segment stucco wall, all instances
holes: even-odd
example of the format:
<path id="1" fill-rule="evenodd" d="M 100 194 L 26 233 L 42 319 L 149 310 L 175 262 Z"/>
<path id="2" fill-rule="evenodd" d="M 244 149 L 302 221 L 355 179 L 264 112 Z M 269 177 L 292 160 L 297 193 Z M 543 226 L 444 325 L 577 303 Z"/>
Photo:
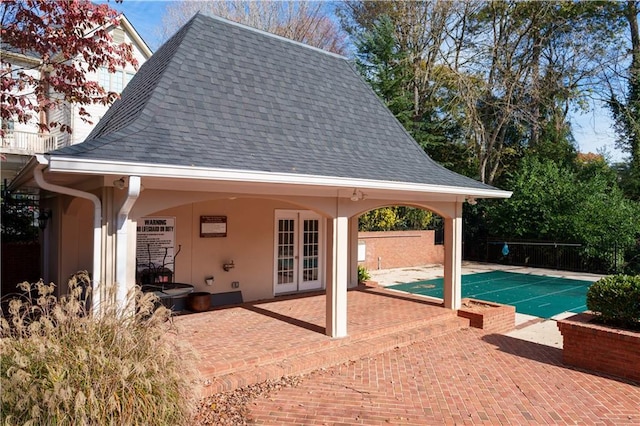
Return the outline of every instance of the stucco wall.
<path id="1" fill-rule="evenodd" d="M 177 256 L 175 262 L 175 281 L 194 284 L 196 290 L 217 293 L 234 291 L 231 285 L 233 281 L 238 281 L 245 301 L 273 298 L 274 262 L 274 226 L 276 209 L 300 209 L 293 205 L 278 201 L 262 199 L 224 199 L 188 204 L 160 211 L 147 216 L 172 216 L 176 218 L 176 245 L 181 245 L 181 251 Z M 204 215 L 227 216 L 227 237 L 200 238 L 200 217 Z M 223 271 L 223 264 L 233 260 L 235 267 L 231 271 Z M 214 276 L 213 285 L 209 286 L 205 283 L 205 276 Z"/>
<path id="2" fill-rule="evenodd" d="M 365 244 L 366 260 L 357 262 L 370 270 L 417 266 L 429 264 L 444 264 L 444 245 L 435 245 L 435 232 L 431 230 L 425 231 L 399 231 L 377 232 L 358 232 L 358 244 Z"/>

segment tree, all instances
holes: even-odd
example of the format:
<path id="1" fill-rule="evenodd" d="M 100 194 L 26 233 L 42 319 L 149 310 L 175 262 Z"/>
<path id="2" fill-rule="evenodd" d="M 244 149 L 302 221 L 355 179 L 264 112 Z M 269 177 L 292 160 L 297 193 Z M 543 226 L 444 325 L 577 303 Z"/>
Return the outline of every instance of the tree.
<path id="1" fill-rule="evenodd" d="M 601 156 L 579 156 L 572 167 L 547 159 L 541 159 L 534 156 L 527 156 L 522 160 L 519 170 L 509 178 L 505 186 L 514 193 L 510 199 L 496 203 L 488 203 L 486 211 L 488 233 L 495 237 L 581 243 L 588 257 L 609 263 L 607 255 L 614 246 L 627 250 L 632 250 L 640 233 L 640 205 L 625 198 L 616 181 L 616 175 Z"/>
<path id="2" fill-rule="evenodd" d="M 627 76 L 623 78 L 626 82 L 627 93 L 623 101 L 611 85 L 611 95 L 608 103 L 615 121 L 615 129 L 618 135 L 618 146 L 630 154 L 630 163 L 628 172 L 625 176 L 625 184 L 628 196 L 640 201 L 640 33 L 638 25 L 638 17 L 640 13 L 640 2 L 629 0 L 620 4 L 620 15 L 627 22 L 631 41 L 630 52 L 630 62 Z"/>
<path id="3" fill-rule="evenodd" d="M 404 206 L 395 206 L 391 207 L 385 207 L 369 211 L 361 215 L 359 219 L 359 231 L 385 231 L 408 230 L 421 230 L 430 229 L 434 221 L 434 214 L 427 210 Z"/>
<path id="4" fill-rule="evenodd" d="M 343 3 L 339 10 L 343 27 L 356 39 L 359 58 L 375 66 L 385 63 L 385 58 L 377 54 L 392 39 L 395 57 L 391 57 L 403 72 L 385 75 L 381 72 L 390 68 L 379 67 L 377 75 L 370 66 L 365 75 L 372 84 L 384 82 L 387 88 L 402 89 L 384 100 L 403 100 L 402 112 L 392 110 L 412 135 L 435 160 L 490 184 L 498 181 L 502 173 L 512 171 L 527 150 L 533 149 L 553 155 L 553 144 L 560 144 L 558 150 L 570 154 L 572 139 L 568 114 L 573 107 L 581 108 L 586 94 L 599 70 L 600 61 L 618 33 L 618 25 L 610 28 L 604 12 L 614 7 L 607 2 L 568 2 L 474 1 L 458 2 L 421 0 L 409 2 L 395 1 L 384 2 L 350 1 Z M 400 75 L 401 82 L 392 81 Z"/>
<path id="5" fill-rule="evenodd" d="M 351 36 L 356 47 L 356 60 L 362 74 L 402 124 L 430 156 L 444 165 L 466 174 L 472 162 L 464 144 L 460 143 L 461 130 L 449 109 L 451 105 L 450 71 L 444 66 L 442 56 L 451 55 L 450 32 L 457 27 L 463 14 L 460 10 L 467 7 L 467 3 L 457 3 L 446 1 L 389 1 L 385 2 L 349 1 L 340 4 L 338 11 L 342 26 Z"/>
<path id="6" fill-rule="evenodd" d="M 118 93 L 107 92 L 96 82 L 87 80 L 86 74 L 104 67 L 115 73 L 115 67 L 123 67 L 128 64 L 136 65 L 131 46 L 126 44 L 115 45 L 107 29 L 110 24 L 117 25 L 118 14 L 106 4 L 97 5 L 87 1 L 72 0 L 66 1 L 8 0 L 0 3 L 0 16 L 3 57 L 0 66 L 0 119 L 5 120 L 14 120 L 25 123 L 30 121 L 36 113 L 40 115 L 39 126 L 44 132 L 59 124 L 47 120 L 47 111 L 64 102 L 86 105 L 95 103 L 108 104 L 117 99 Z M 20 61 L 8 60 L 15 55 L 32 58 L 35 65 L 15 66 Z M 82 106 L 79 111 L 84 120 L 88 120 L 89 114 Z M 71 131 L 67 126 L 60 126 L 62 131 Z"/>
<path id="7" fill-rule="evenodd" d="M 326 12 L 322 2 L 296 1 L 290 0 L 274 1 L 226 0 L 210 1 L 175 1 L 168 5 L 164 16 L 161 32 L 165 40 L 196 13 L 200 12 L 218 16 L 332 52 L 344 55 L 346 48 L 346 37 L 337 24 L 332 21 Z"/>

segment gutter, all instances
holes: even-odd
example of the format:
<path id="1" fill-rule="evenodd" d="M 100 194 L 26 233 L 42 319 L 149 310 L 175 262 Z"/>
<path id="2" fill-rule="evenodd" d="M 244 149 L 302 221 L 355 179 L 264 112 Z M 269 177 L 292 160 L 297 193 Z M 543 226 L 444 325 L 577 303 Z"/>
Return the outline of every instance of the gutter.
<path id="1" fill-rule="evenodd" d="M 490 186 L 482 187 L 452 186 L 433 184 L 370 180 L 361 178 L 351 178 L 278 172 L 272 172 L 173 165 L 163 165 L 147 163 L 79 159 L 70 157 L 56 156 L 52 167 L 57 172 L 98 175 L 134 175 L 152 178 L 186 179 L 251 183 L 284 184 L 300 186 L 320 186 L 349 189 L 372 190 L 410 191 L 439 194 L 443 193 L 478 198 L 510 198 L 513 192 L 496 189 Z"/>
<path id="2" fill-rule="evenodd" d="M 100 199 L 94 194 L 50 183 L 44 180 L 43 171 L 49 164 L 49 159 L 43 155 L 37 154 L 35 157 L 37 161 L 33 174 L 34 179 L 40 188 L 53 192 L 86 199 L 90 201 L 94 204 L 94 226 L 93 247 L 92 302 L 93 313 L 97 312 L 101 302 L 101 290 L 100 285 L 102 252 L 101 248 L 102 240 L 102 208 Z"/>

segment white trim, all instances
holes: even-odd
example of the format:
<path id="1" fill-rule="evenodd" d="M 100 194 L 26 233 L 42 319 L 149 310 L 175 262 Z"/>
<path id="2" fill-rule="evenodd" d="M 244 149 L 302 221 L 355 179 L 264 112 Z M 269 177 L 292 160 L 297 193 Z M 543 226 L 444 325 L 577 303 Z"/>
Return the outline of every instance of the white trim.
<path id="1" fill-rule="evenodd" d="M 260 171 L 180 166 L 166 166 L 148 163 L 126 162 L 108 162 L 100 160 L 80 159 L 55 155 L 49 157 L 49 171 L 56 172 L 95 175 L 137 175 L 143 177 L 151 177 L 181 179 L 196 179 L 220 181 L 279 184 L 325 186 L 340 188 L 376 189 L 384 190 L 422 192 L 429 193 L 442 193 L 456 195 L 492 198 L 509 198 L 513 192 L 494 189 L 487 189 L 403 182 L 370 180 L 366 179 L 337 177 Z"/>
<path id="2" fill-rule="evenodd" d="M 142 38 L 137 31 L 125 15 L 126 14 L 122 13 L 118 16 L 120 27 L 127 31 L 129 35 L 138 46 L 146 58 L 147 60 L 151 57 L 153 53 L 147 44 Z"/>

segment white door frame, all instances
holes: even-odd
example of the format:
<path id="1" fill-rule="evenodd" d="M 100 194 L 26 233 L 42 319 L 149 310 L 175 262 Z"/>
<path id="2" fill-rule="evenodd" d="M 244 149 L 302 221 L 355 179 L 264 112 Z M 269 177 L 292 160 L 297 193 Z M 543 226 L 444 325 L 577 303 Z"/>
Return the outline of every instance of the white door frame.
<path id="1" fill-rule="evenodd" d="M 274 273 L 273 277 L 274 295 L 324 289 L 325 283 L 324 276 L 325 272 L 325 237 L 324 232 L 325 218 L 311 210 L 292 210 L 276 209 L 274 217 Z M 305 220 L 318 220 L 317 238 L 317 257 L 317 280 L 305 280 L 304 236 L 303 224 Z M 289 265 L 289 274 L 292 282 L 279 283 L 282 279 L 279 269 L 279 265 L 286 261 Z M 293 221 L 293 229 L 286 229 L 280 232 L 279 222 L 287 219 Z M 291 246 L 283 248 L 287 253 L 282 254 L 280 248 L 282 240 L 284 245 Z"/>

